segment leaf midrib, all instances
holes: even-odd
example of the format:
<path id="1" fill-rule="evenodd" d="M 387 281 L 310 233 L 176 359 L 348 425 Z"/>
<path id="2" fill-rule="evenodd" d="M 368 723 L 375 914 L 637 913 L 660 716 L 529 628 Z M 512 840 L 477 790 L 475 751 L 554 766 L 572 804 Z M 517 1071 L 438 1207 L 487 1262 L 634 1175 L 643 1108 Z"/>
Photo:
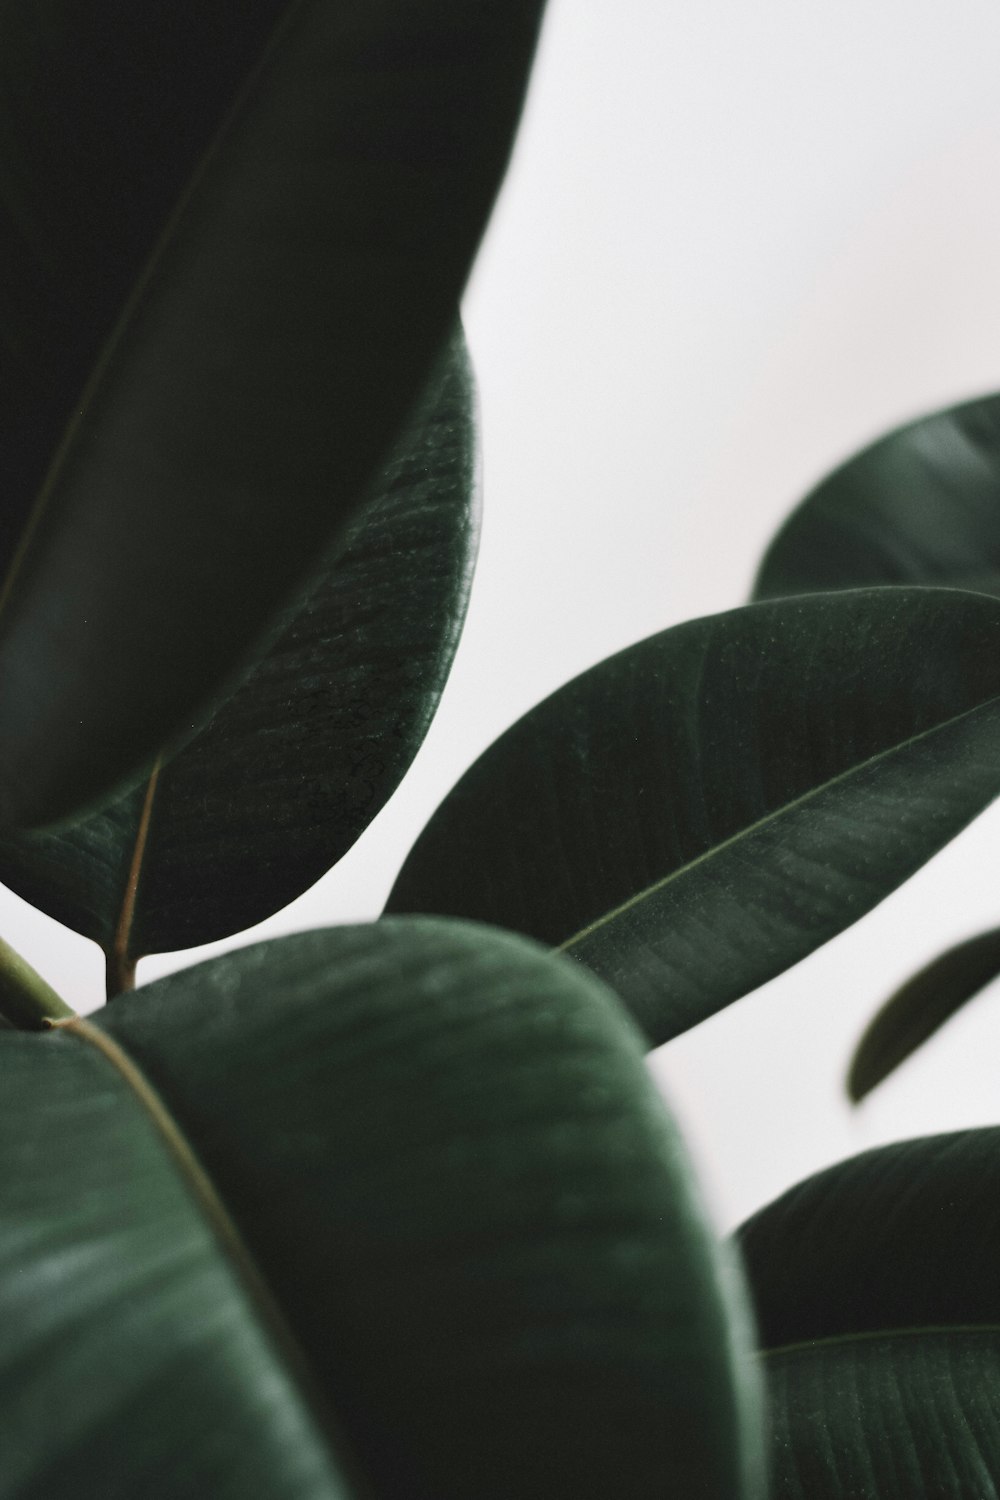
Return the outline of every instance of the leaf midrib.
<path id="1" fill-rule="evenodd" d="M 148 845 L 153 806 L 163 766 L 162 754 L 156 762 L 146 784 L 131 856 L 111 945 L 107 953 L 107 991 L 109 999 L 126 990 L 134 988 L 135 963 L 140 956 L 132 953 L 132 937 L 138 897 L 138 891 Z"/>
<path id="2" fill-rule="evenodd" d="M 50 1023 L 50 1029 L 67 1033 L 99 1053 L 116 1072 L 152 1126 L 181 1181 L 235 1277 L 286 1375 L 312 1418 L 334 1470 L 344 1473 L 352 1486 L 351 1493 L 363 1500 L 370 1492 L 353 1449 L 318 1386 L 305 1353 L 207 1170 L 165 1101 L 132 1056 L 115 1039 L 83 1017 L 75 1016 Z"/>
<path id="3" fill-rule="evenodd" d="M 628 911 L 660 893 L 678 879 L 685 876 L 704 863 L 754 835 L 764 828 L 869 768 L 925 741 L 1000 703 L 1000 693 L 996 693 L 973 707 L 870 756 L 771 811 L 640 891 L 554 947 L 553 952 L 563 953 L 613 923 Z"/>

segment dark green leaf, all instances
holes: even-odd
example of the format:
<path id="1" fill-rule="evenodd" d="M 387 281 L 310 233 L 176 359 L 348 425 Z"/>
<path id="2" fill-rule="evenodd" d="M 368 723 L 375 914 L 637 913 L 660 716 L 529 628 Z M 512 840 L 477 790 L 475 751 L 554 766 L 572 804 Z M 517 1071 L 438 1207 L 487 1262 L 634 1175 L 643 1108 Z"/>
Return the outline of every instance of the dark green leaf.
<path id="1" fill-rule="evenodd" d="M 90 1033 L 0 1037 L 5 1093 L 0 1161 L 4 1215 L 0 1395 L 17 1441 L 0 1447 L 0 1495 L 39 1499 L 272 1493 L 268 1470 L 257 1487 L 244 1473 L 272 1448 L 289 1466 L 283 1495 L 327 1495 L 331 1483 L 299 1472 L 319 1457 L 289 1387 L 318 1390 L 314 1411 L 332 1410 L 378 1500 L 643 1500 L 660 1493 L 724 1500 L 758 1496 L 759 1425 L 732 1268 L 706 1232 L 680 1143 L 646 1072 L 635 1032 L 612 995 L 572 966 L 507 935 L 439 922 L 390 922 L 297 936 L 225 956 L 115 1003 Z M 137 1062 L 181 1135 L 172 1156 L 190 1193 L 198 1184 L 184 1153 L 192 1146 L 208 1178 L 198 1198 L 217 1228 L 228 1216 L 250 1254 L 259 1282 L 223 1234 L 246 1295 L 229 1291 L 232 1274 L 150 1141 Z M 111 1110 L 121 1111 L 121 1151 L 112 1132 Z"/>
<path id="2" fill-rule="evenodd" d="M 346 852 L 394 790 L 422 740 L 437 704 L 462 627 L 478 535 L 473 386 L 464 346 L 459 335 L 419 422 L 380 481 L 378 498 L 368 506 L 308 600 L 240 690 L 221 707 L 207 728 L 159 770 L 151 786 L 143 785 L 99 812 L 51 832 L 16 834 L 0 840 L 0 879 L 23 897 L 100 944 L 108 954 L 111 989 L 119 989 L 139 956 L 217 940 L 251 926 L 297 897 Z"/>
<path id="3" fill-rule="evenodd" d="M 755 586 L 755 598 L 861 586 L 903 584 L 940 584 L 1000 594 L 1000 397 L 991 396 L 938 413 L 895 430 L 836 470 L 801 503 L 776 537 L 764 559 Z"/>
<path id="4" fill-rule="evenodd" d="M 40 1037 L 0 1031 L 3 1103 L 0 1125 L 0 1372 L 4 1433 L 0 1451 L 0 1495 L 5 1500 L 176 1500 L 197 1495 L 228 1500 L 345 1500 L 356 1491 L 343 1482 L 330 1428 L 311 1411 L 271 1326 L 182 1178 L 157 1131 L 123 1079 L 95 1051 L 68 1035 Z"/>
<path id="5" fill-rule="evenodd" d="M 990 396 L 939 412 L 893 431 L 836 470 L 803 501 L 778 534 L 764 558 L 754 590 L 758 598 L 868 585 L 943 584 L 1000 595 L 1000 397 Z M 861 1040 L 849 1074 L 848 1089 L 855 1101 L 867 1094 L 1000 971 L 1000 929 L 959 944 L 908 981 L 882 1008 Z"/>
<path id="6" fill-rule="evenodd" d="M 941 955 L 906 982 L 876 1014 L 859 1043 L 848 1076 L 848 1090 L 852 1099 L 858 1102 L 912 1054 L 961 1007 L 1000 974 L 1000 928 L 966 940 Z"/>
<path id="7" fill-rule="evenodd" d="M 389 900 L 388 911 L 434 911 L 494 922 L 558 946 L 609 980 L 655 1043 L 677 1034 L 786 968 L 872 908 L 1000 792 L 1000 604 L 983 596 L 944 590 L 879 590 L 770 602 L 676 627 L 610 658 L 553 694 L 498 740 L 449 794 L 410 853 Z"/>
<path id="8" fill-rule="evenodd" d="M 186 0 L 157 7 L 18 0 L 0 9 L 0 297 L 3 524 L 0 551 L 0 822 L 36 824 L 71 815 L 150 763 L 168 738 L 184 739 L 302 581 L 320 551 L 345 529 L 439 354 L 507 156 L 537 30 L 540 0 L 488 5 L 459 0 L 249 0 L 248 5 Z"/>
<path id="9" fill-rule="evenodd" d="M 807 1180 L 749 1221 L 739 1235 L 756 1302 L 771 1398 L 775 1500 L 996 1500 L 1000 1492 L 1000 1286 L 996 1270 L 1000 1247 L 1000 1130 L 991 1129 L 913 1141 L 866 1153 Z"/>

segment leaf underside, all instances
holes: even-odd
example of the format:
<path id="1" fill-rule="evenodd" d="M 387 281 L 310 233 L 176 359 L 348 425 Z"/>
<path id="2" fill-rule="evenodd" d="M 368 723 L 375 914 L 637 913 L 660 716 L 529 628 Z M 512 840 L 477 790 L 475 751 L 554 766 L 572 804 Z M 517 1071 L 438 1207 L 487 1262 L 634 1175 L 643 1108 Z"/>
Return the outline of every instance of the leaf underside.
<path id="1" fill-rule="evenodd" d="M 1000 1130 L 990 1129 L 911 1141 L 866 1153 L 803 1182 L 751 1219 L 738 1236 L 755 1300 L 770 1397 L 772 1432 L 772 1493 L 776 1500 L 911 1500 L 917 1495 L 939 1500 L 995 1500 L 1000 1492 L 1000 1300 L 995 1270 L 1000 1238 Z"/>
<path id="2" fill-rule="evenodd" d="M 24 1102 L 0 1118 L 2 1234 L 0 1396 L 23 1417 L 17 1443 L 0 1446 L 0 1493 L 5 1499 L 192 1494 L 376 1495 L 388 1500 L 647 1497 L 661 1488 L 723 1500 L 759 1500 L 759 1415 L 732 1270 L 707 1233 L 678 1138 L 647 1076 L 633 1027 L 599 983 L 518 939 L 453 923 L 395 921 L 284 938 L 201 965 L 119 1001 L 99 1018 L 97 1047 L 83 1034 L 0 1034 L 7 1098 Z M 191 1177 L 149 1137 L 150 1111 L 124 1086 L 136 1065 L 155 1091 L 278 1310 L 281 1339 L 243 1266 L 192 1212 Z"/>
<path id="3" fill-rule="evenodd" d="M 473 384 L 464 343 L 457 333 L 418 418 L 364 511 L 268 652 L 205 729 L 139 787 L 97 812 L 48 832 L 12 834 L 0 840 L 0 880 L 33 905 L 100 944 L 110 957 L 109 974 L 127 969 L 142 955 L 214 941 L 257 923 L 301 894 L 346 852 L 398 785 L 431 722 L 461 633 L 478 539 L 479 497 Z"/>
<path id="4" fill-rule="evenodd" d="M 676 1035 L 786 968 L 872 908 L 1000 792 L 1000 605 L 981 595 L 913 589 L 856 591 L 765 603 L 676 627 L 608 659 L 552 695 L 496 741 L 448 795 L 412 849 L 390 896 L 387 910 L 452 914 L 494 923 L 556 946 L 600 974 L 620 994 L 654 1044 Z"/>
<path id="5" fill-rule="evenodd" d="M 261 641 L 325 548 L 343 534 L 397 437 L 453 325 L 459 296 L 506 161 L 539 23 L 539 0 L 515 0 L 501 8 L 449 0 L 253 0 L 236 10 L 215 0 L 179 0 L 154 17 L 101 0 L 84 8 L 61 0 L 15 0 L 0 10 L 0 370 L 0 429 L 13 435 L 0 454 L 5 517 L 0 532 L 0 825 L 44 825 L 86 810 L 191 734 Z"/>

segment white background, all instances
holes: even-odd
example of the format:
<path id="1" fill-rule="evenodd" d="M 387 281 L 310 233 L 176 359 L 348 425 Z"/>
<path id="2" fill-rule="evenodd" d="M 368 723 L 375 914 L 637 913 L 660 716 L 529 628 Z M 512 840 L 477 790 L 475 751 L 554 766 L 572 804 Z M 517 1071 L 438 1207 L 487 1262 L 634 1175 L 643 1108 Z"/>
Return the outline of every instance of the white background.
<path id="1" fill-rule="evenodd" d="M 668 624 L 742 603 L 764 544 L 788 509 L 825 470 L 882 430 L 930 408 L 1000 387 L 1000 12 L 989 0 L 702 0 L 694 7 L 653 0 L 553 0 L 516 158 L 466 300 L 466 322 L 482 389 L 486 478 L 483 550 L 468 626 L 440 714 L 405 786 L 347 858 L 305 898 L 234 943 L 143 962 L 141 980 L 261 935 L 376 915 L 407 848 L 440 798 L 478 751 L 534 701 L 597 659 Z M 876 1003 L 906 974 L 952 940 L 1000 920 L 1000 810 L 994 809 L 873 914 L 788 974 L 654 1056 L 652 1065 L 683 1122 L 721 1224 L 727 1227 L 801 1175 L 868 1143 L 1000 1118 L 1000 987 L 985 995 L 858 1112 L 843 1102 L 842 1077 L 852 1044 Z M 98 951 L 0 891 L 0 930 L 80 1009 L 98 1003 L 103 969 Z"/>

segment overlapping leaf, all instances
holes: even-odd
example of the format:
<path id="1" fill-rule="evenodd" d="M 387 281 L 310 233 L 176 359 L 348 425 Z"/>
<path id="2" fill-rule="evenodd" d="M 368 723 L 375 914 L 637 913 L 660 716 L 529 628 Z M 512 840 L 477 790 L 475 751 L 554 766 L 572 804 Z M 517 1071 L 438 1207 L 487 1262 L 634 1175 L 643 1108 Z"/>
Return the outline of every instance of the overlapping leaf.
<path id="1" fill-rule="evenodd" d="M 1000 594 L 1000 396 L 990 396 L 936 413 L 893 431 L 833 472 L 806 497 L 775 537 L 761 565 L 754 592 L 756 598 L 877 585 L 910 584 L 946 585 Z"/>
<path id="2" fill-rule="evenodd" d="M 80 810 L 150 763 L 167 740 L 185 738 L 333 538 L 342 533 L 400 428 L 449 332 L 456 303 L 507 157 L 538 25 L 540 0 L 515 0 L 501 7 L 447 0 L 258 0 L 237 7 L 214 0 L 127 8 L 109 1 L 15 0 L 0 11 L 0 338 L 2 342 L 0 588 L 0 823 L 43 824 Z"/>
<path id="3" fill-rule="evenodd" d="M 392 793 L 420 744 L 437 704 L 462 627 L 478 535 L 478 496 L 473 387 L 464 344 L 457 334 L 422 411 L 373 498 L 289 625 L 240 689 L 217 712 L 207 728 L 157 771 L 153 779 L 96 813 L 50 832 L 14 834 L 0 840 L 0 880 L 41 909 L 98 942 L 108 954 L 111 991 L 124 987 L 140 955 L 214 941 L 258 922 L 300 894 L 341 857 Z"/>
<path id="4" fill-rule="evenodd" d="M 666 1040 L 768 979 L 847 926 L 907 877 L 1000 791 L 1000 604 L 984 596 L 916 589 L 860 591 L 770 602 L 677 627 L 610 658 L 553 694 L 498 740 L 449 793 L 410 853 L 389 899 L 388 910 L 449 913 L 497 923 L 557 946 L 603 976 L 621 995 L 654 1042 Z"/>
<path id="5" fill-rule="evenodd" d="M 342 1500 L 359 1493 L 346 1482 L 330 1431 L 319 1425 L 237 1270 L 220 1248 L 213 1228 L 181 1179 L 159 1135 L 120 1076 L 92 1050 L 69 1036 L 45 1039 L 4 1030 L 0 1035 L 5 1101 L 0 1127 L 0 1305 L 3 1309 L 0 1369 L 5 1438 L 0 1450 L 0 1493 L 5 1500 L 124 1499 L 177 1500 L 181 1495 Z"/>
<path id="6" fill-rule="evenodd" d="M 754 590 L 757 598 L 870 585 L 939 584 L 1000 595 L 1000 397 L 989 396 L 936 413 L 891 432 L 831 474 L 801 503 L 775 538 L 762 563 Z M 847 1087 L 855 1099 L 862 1097 L 926 1040 L 952 1014 L 1000 972 L 1000 944 L 995 933 L 987 933 L 951 949 L 907 982 L 883 1007 L 860 1042 Z"/>
<path id="7" fill-rule="evenodd" d="M 757 1500 L 759 1416 L 732 1273 L 704 1227 L 678 1139 L 648 1078 L 634 1031 L 612 996 L 588 976 L 512 937 L 439 922 L 393 922 L 287 938 L 201 965 L 115 1003 L 92 1030 L 35 1036 L 0 1033 L 7 1102 L 0 1125 L 2 1215 L 0 1394 L 17 1440 L 0 1446 L 0 1493 L 5 1500 L 188 1495 L 338 1496 L 337 1456 L 357 1491 L 387 1500 L 607 1500 L 666 1492 L 722 1500 Z"/>
<path id="8" fill-rule="evenodd" d="M 774 1500 L 910 1500 L 919 1495 L 941 1500 L 995 1500 L 1000 1493 L 1000 1298 L 996 1270 L 1000 1239 L 1000 1130 L 992 1129 L 913 1141 L 867 1153 L 807 1180 L 749 1221 L 739 1236 L 757 1308 L 771 1401 Z"/>

